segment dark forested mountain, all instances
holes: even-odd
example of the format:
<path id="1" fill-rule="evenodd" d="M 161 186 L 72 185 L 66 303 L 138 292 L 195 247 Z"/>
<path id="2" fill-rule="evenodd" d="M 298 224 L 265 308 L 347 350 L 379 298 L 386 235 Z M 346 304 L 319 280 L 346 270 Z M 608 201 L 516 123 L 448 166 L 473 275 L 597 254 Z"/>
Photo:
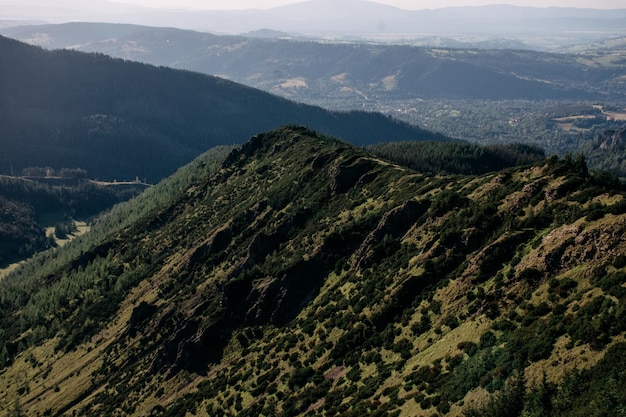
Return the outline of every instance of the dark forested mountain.
<path id="1" fill-rule="evenodd" d="M 6 38 L 0 38 L 0 92 L 0 147 L 0 172 L 8 173 L 13 169 L 19 171 L 28 166 L 83 168 L 96 177 L 110 179 L 146 179 L 150 182 L 156 182 L 213 145 L 240 143 L 252 134 L 290 123 L 307 125 L 357 144 L 366 144 L 386 140 L 423 139 L 446 139 L 376 113 L 338 113 L 296 103 L 216 77 L 113 59 L 100 54 L 87 54 L 68 50 L 48 51 Z"/>
<path id="2" fill-rule="evenodd" d="M 121 58 L 224 76 L 237 82 L 300 100 L 332 103 L 333 99 L 350 99 L 354 102 L 360 102 L 424 98 L 531 99 L 592 99 L 622 96 L 624 90 L 620 79 L 624 69 L 619 55 L 581 61 L 578 55 L 540 53 L 535 51 L 422 48 L 412 46 L 362 43 L 324 42 L 301 39 L 267 39 L 236 36 L 222 36 L 176 29 L 90 23 L 63 24 L 13 28 L 4 32 L 10 36 L 50 48 L 74 48 L 85 51 L 104 53 Z"/>
<path id="3" fill-rule="evenodd" d="M 287 127 L 258 135 L 223 158 L 210 151 L 134 201 L 118 206 L 86 235 L 56 251 L 39 256 L 0 282 L 0 396 L 5 414 L 98 416 L 115 415 L 362 416 L 366 415 L 537 416 L 613 415 L 626 407 L 626 395 L 620 383 L 626 376 L 626 242 L 626 193 L 615 183 L 588 171 L 583 158 L 551 158 L 529 165 L 476 176 L 429 174 L 394 164 L 346 143 L 300 127 Z"/>

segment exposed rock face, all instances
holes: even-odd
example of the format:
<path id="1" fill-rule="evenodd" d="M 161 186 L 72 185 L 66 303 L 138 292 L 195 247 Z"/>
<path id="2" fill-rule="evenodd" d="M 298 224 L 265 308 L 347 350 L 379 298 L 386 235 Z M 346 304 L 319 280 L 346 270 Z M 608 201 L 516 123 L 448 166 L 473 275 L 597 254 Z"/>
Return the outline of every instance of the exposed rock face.
<path id="1" fill-rule="evenodd" d="M 257 284 L 251 290 L 246 298 L 245 323 L 249 325 L 259 325 L 266 324 L 285 325 L 297 315 L 300 311 L 318 292 L 328 273 L 327 267 L 321 261 L 313 259 L 313 260 L 298 262 L 285 272 L 284 276 Z"/>
<path id="2" fill-rule="evenodd" d="M 376 247 L 382 242 L 385 237 L 392 239 L 397 239 L 403 236 L 425 212 L 428 207 L 428 202 L 419 202 L 410 200 L 386 213 L 378 225 L 367 237 L 356 253 L 352 265 L 354 268 L 361 269 L 366 268 L 379 260 L 380 254 Z"/>
<path id="3" fill-rule="evenodd" d="M 376 164 L 374 161 L 364 158 L 356 158 L 344 162 L 334 167 L 330 172 L 331 178 L 331 191 L 333 195 L 341 194 L 347 191 L 358 183 L 366 183 L 371 181 L 374 179 L 373 175 L 365 175 L 373 169 Z"/>
<path id="4" fill-rule="evenodd" d="M 594 146 L 599 149 L 606 150 L 623 150 L 626 146 L 626 127 L 616 130 L 607 130 L 603 133 L 597 135 L 594 139 Z"/>
<path id="5" fill-rule="evenodd" d="M 530 267 L 549 274 L 557 274 L 563 271 L 593 260 L 593 261 L 603 263 L 611 262 L 619 253 L 614 249 L 626 243 L 626 216 L 606 215 L 603 219 L 591 225 L 580 222 L 555 229 L 543 238 L 540 245 L 527 256 L 517 267 L 518 273 Z"/>
<path id="6" fill-rule="evenodd" d="M 135 337 L 134 336 L 141 325 L 143 324 L 157 312 L 157 308 L 155 306 L 144 301 L 143 301 L 133 309 L 129 323 L 129 333 L 131 337 Z"/>
<path id="7" fill-rule="evenodd" d="M 205 372 L 208 363 L 217 361 L 221 358 L 223 349 L 230 334 L 225 322 L 219 321 L 207 327 L 203 327 L 201 315 L 203 308 L 199 308 L 183 321 L 175 321 L 173 325 L 173 332 L 156 351 L 151 366 L 151 371 L 173 375 L 176 372 L 182 370 L 197 372 Z M 202 303 L 199 307 L 206 307 Z"/>
<path id="8" fill-rule="evenodd" d="M 212 238 L 205 243 L 196 248 L 190 256 L 189 261 L 191 264 L 205 261 L 207 259 L 212 255 L 216 254 L 226 249 L 232 238 L 232 230 L 225 226 L 224 228 L 217 230 Z"/>

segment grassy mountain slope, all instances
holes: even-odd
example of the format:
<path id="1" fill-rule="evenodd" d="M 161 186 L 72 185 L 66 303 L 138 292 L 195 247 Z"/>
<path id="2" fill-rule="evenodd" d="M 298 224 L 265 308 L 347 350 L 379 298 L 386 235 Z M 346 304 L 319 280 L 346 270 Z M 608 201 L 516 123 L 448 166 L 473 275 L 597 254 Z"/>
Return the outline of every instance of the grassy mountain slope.
<path id="1" fill-rule="evenodd" d="M 271 129 L 287 123 L 303 124 L 358 144 L 415 138 L 444 139 L 440 136 L 378 114 L 357 112 L 343 113 L 329 112 L 317 107 L 302 105 L 215 77 L 113 59 L 102 55 L 80 53 L 72 51 L 48 51 L 0 37 L 0 52 L 4 58 L 0 64 L 0 142 L 3 151 L 0 157 L 0 173 L 32 166 L 49 166 L 55 168 L 82 168 L 100 179 L 146 179 L 150 182 L 158 181 L 212 146 L 243 142 L 254 133 Z"/>
<path id="2" fill-rule="evenodd" d="M 550 159 L 531 165 L 478 176 L 427 175 L 390 163 L 342 142 L 302 128 L 288 127 L 256 136 L 222 160 L 211 152 L 130 204 L 125 204 L 86 236 L 0 282 L 1 351 L 0 398 L 5 398 L 1 414 L 24 411 L 31 415 L 241 415 L 521 415 L 589 415 L 603 415 L 626 405 L 620 385 L 625 361 L 626 194 L 615 185 L 589 174 L 583 159 Z"/>

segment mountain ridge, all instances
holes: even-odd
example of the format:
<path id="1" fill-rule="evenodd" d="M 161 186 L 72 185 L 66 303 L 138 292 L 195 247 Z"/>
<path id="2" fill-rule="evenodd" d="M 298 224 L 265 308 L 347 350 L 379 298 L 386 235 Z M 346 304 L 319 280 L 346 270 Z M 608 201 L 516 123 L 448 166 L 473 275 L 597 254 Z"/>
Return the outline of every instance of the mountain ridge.
<path id="1" fill-rule="evenodd" d="M 155 8 L 143 8 L 117 4 L 111 9 L 107 8 L 107 13 L 98 15 L 87 7 L 72 11 L 72 7 L 67 8 L 65 20 L 58 12 L 58 7 L 44 9 L 27 5 L 19 7 L 8 5 L 7 15 L 15 19 L 21 18 L 60 22 L 70 20 L 105 21 L 121 23 L 137 23 L 156 26 L 176 26 L 188 29 L 233 33 L 247 32 L 268 27 L 275 30 L 291 32 L 341 35 L 348 33 L 416 33 L 416 27 L 420 33 L 494 33 L 502 29 L 505 33 L 539 32 L 546 34 L 581 30 L 618 30 L 622 28 L 619 19 L 623 19 L 626 9 L 622 8 L 609 9 L 539 8 L 499 5 L 412 11 L 368 1 L 350 3 L 358 8 L 366 8 L 371 11 L 370 15 L 347 9 L 338 17 L 335 12 L 339 6 L 335 3 L 305 1 L 289 5 L 259 10 L 159 10 Z M 564 17 L 575 17 L 572 21 L 560 20 Z M 325 18 L 312 20 L 311 16 Z M 106 2 L 110 7 L 114 3 Z"/>
<path id="2" fill-rule="evenodd" d="M 621 237 L 626 229 L 624 190 L 587 170 L 583 159 L 553 157 L 538 163 L 478 176 L 427 175 L 383 160 L 351 145 L 301 127 L 290 126 L 257 135 L 223 159 L 197 161 L 167 181 L 180 183 L 156 206 L 124 226 L 97 228 L 90 244 L 87 235 L 58 252 L 55 268 L 49 263 L 35 274 L 15 275 L 0 283 L 1 326 L 6 336 L 0 393 L 31 413 L 99 415 L 116 413 L 172 416 L 187 412 L 203 415 L 361 415 L 370 414 L 413 415 L 421 413 L 453 415 L 494 415 L 497 408 L 543 416 L 549 405 L 556 415 L 573 415 L 567 384 L 580 384 L 575 396 L 590 405 L 597 394 L 587 381 L 618 377 L 624 358 L 625 246 Z M 626 401 L 617 388 L 604 387 L 611 400 L 595 410 L 601 413 Z M 39 281 L 37 293 L 21 299 Z M 589 413 L 591 407 L 575 403 L 580 412 Z M 544 402 L 532 402 L 545 389 Z M 66 292 L 47 294 L 52 287 Z"/>

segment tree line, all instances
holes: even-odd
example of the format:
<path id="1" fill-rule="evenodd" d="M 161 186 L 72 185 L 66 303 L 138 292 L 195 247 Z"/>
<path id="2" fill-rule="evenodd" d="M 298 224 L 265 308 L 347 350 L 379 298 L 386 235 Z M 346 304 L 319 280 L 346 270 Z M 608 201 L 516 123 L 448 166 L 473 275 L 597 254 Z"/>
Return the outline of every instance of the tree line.
<path id="1" fill-rule="evenodd" d="M 471 175 L 477 175 L 501 170 L 506 168 L 533 163 L 545 159 L 545 151 L 537 146 L 517 143 L 511 144 L 481 146 L 464 142 L 427 142 L 408 141 L 404 142 L 381 143 L 367 147 L 367 149 L 377 155 L 413 169 L 426 172 Z"/>

